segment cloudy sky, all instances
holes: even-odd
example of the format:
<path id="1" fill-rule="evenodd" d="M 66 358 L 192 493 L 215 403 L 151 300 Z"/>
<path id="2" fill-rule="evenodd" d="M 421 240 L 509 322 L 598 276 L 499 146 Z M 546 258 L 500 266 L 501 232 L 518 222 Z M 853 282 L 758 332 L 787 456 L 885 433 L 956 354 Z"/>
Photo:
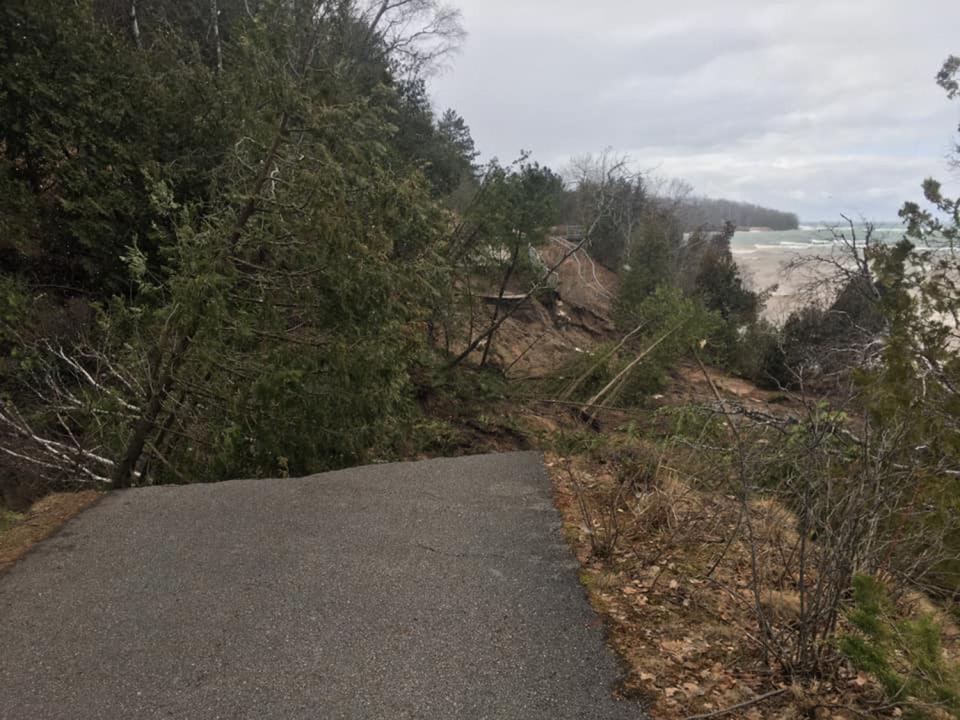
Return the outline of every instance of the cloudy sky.
<path id="1" fill-rule="evenodd" d="M 932 79 L 949 53 L 960 54 L 960 0 L 671 0 L 660 2 L 620 0 L 450 0 L 461 9 L 468 38 L 448 69 L 431 82 L 437 107 L 454 107 L 465 117 L 485 158 L 514 159 L 521 149 L 532 150 L 535 158 L 561 170 L 570 157 L 609 148 L 628 155 L 638 167 L 691 182 L 699 194 L 754 202 L 798 213 L 805 220 L 833 219 L 843 211 L 876 220 L 894 219 L 903 200 L 919 198 L 919 182 L 927 175 L 949 180 L 945 159 L 960 120 L 960 102 L 950 102 Z"/>

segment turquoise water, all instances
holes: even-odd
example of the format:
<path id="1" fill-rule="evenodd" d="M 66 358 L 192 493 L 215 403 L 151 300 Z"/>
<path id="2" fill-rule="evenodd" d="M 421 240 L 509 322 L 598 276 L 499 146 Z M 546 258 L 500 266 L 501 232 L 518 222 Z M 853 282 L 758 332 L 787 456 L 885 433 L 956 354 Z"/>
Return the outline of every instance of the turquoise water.
<path id="1" fill-rule="evenodd" d="M 737 255 L 752 251 L 773 250 L 803 250 L 821 246 L 826 247 L 837 243 L 827 228 L 814 226 L 801 226 L 798 230 L 778 231 L 737 232 L 732 241 L 732 248 Z M 898 241 L 903 235 L 903 228 L 892 225 L 874 228 L 873 240 L 885 243 Z M 862 244 L 867 230 L 862 226 L 854 226 L 858 242 Z M 837 228 L 850 238 L 850 227 Z"/>

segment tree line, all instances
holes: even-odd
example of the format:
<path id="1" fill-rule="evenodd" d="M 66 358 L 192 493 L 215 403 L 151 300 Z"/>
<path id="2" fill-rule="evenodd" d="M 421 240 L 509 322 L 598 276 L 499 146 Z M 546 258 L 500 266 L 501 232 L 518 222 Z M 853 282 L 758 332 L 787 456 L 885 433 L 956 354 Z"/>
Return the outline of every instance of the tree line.
<path id="1" fill-rule="evenodd" d="M 717 229 L 722 227 L 724 223 L 731 222 L 740 228 L 763 227 L 776 231 L 795 230 L 800 226 L 797 214 L 763 207 L 749 203 L 718 199 L 691 197 L 682 202 L 678 210 L 683 226 L 691 231 L 697 228 L 706 227 Z"/>

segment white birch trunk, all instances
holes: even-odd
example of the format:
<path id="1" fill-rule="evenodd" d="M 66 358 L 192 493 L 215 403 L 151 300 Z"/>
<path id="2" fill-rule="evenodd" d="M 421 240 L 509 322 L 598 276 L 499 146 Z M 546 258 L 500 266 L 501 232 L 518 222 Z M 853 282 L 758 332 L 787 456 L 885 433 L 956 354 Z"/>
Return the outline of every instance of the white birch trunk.
<path id="1" fill-rule="evenodd" d="M 131 31 L 137 47 L 140 49 L 143 47 L 137 15 L 136 0 L 131 0 L 130 15 Z"/>
<path id="2" fill-rule="evenodd" d="M 217 0 L 211 0 L 212 30 L 215 44 L 216 62 L 217 70 L 222 72 L 223 68 L 221 38 L 219 28 L 219 13 Z"/>

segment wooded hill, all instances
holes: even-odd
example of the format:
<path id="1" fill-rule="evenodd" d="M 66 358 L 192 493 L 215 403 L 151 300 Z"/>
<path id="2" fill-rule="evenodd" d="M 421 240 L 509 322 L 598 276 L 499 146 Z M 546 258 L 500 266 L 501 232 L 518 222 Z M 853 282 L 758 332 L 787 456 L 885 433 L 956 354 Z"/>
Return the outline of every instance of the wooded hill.
<path id="1" fill-rule="evenodd" d="M 740 228 L 763 227 L 778 231 L 798 229 L 799 220 L 796 214 L 763 207 L 749 203 L 732 201 L 721 199 L 699 198 L 694 197 L 681 200 L 677 211 L 685 228 L 689 231 L 704 227 L 718 229 L 723 227 L 724 223 L 731 222 Z"/>

